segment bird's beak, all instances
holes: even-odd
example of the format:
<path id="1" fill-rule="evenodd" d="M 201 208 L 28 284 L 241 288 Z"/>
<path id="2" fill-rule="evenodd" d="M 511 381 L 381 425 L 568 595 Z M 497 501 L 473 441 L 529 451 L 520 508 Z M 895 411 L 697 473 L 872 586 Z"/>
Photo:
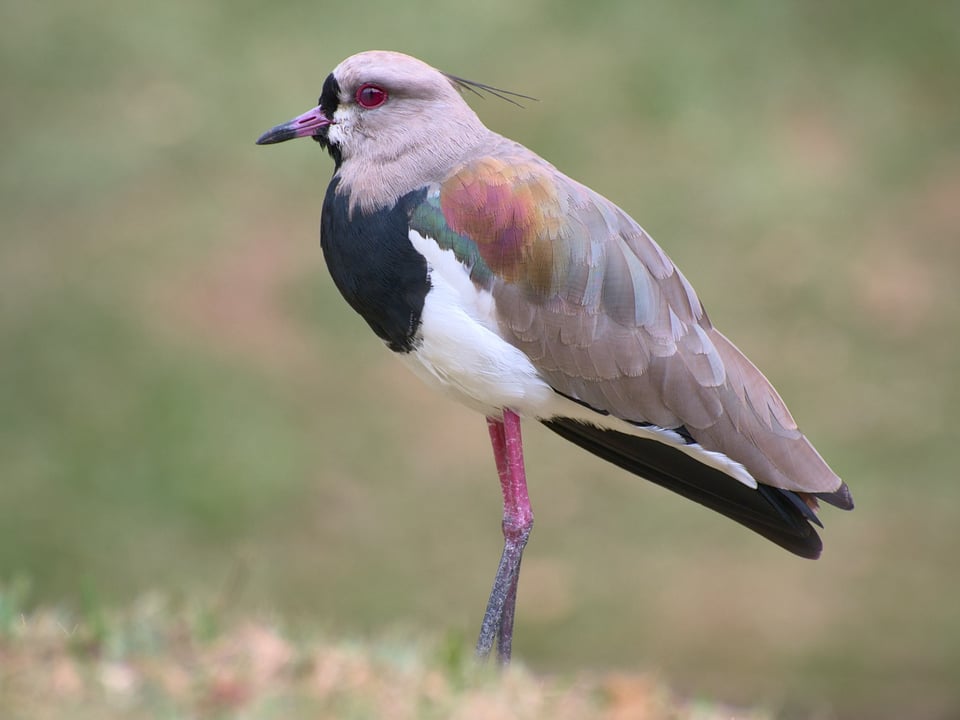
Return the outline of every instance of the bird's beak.
<path id="1" fill-rule="evenodd" d="M 276 126 L 262 134 L 257 140 L 255 144 L 264 145 L 278 143 L 299 137 L 314 136 L 322 129 L 332 124 L 332 120 L 326 117 L 319 106 L 318 106 L 285 123 Z"/>

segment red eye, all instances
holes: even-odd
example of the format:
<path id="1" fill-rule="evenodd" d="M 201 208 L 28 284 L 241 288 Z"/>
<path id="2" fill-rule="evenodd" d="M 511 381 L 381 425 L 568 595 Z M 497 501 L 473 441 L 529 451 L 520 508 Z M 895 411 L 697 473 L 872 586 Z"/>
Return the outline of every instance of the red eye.
<path id="1" fill-rule="evenodd" d="M 381 87 L 371 84 L 364 84 L 359 87 L 355 96 L 356 102 L 365 109 L 370 109 L 378 107 L 387 101 L 388 96 L 386 91 Z"/>

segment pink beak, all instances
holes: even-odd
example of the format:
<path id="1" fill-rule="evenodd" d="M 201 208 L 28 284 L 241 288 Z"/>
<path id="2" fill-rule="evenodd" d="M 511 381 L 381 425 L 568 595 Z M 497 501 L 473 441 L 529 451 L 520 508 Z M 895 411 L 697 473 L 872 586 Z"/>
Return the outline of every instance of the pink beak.
<path id="1" fill-rule="evenodd" d="M 332 124 L 332 120 L 326 117 L 318 106 L 285 123 L 276 126 L 265 132 L 257 139 L 256 144 L 261 145 L 272 144 L 286 141 L 294 138 L 317 135 L 319 130 Z"/>

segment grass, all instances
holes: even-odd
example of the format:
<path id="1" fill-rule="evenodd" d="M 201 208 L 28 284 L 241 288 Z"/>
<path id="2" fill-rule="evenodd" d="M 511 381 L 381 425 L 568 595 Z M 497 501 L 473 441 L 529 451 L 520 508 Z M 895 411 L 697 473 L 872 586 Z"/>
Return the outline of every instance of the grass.
<path id="1" fill-rule="evenodd" d="M 156 595 L 144 596 L 123 611 L 83 617 L 53 609 L 19 610 L 20 592 L 15 585 L 0 594 L 0 703 L 8 720 L 51 718 L 281 718 L 298 717 L 363 718 L 502 718 L 615 719 L 643 717 L 652 720 L 709 720 L 734 717 L 751 720 L 773 717 L 766 712 L 742 710 L 679 697 L 656 677 L 619 673 L 602 676 L 585 672 L 572 676 L 538 676 L 519 665 L 502 674 L 492 665 L 476 664 L 469 649 L 456 637 L 430 642 L 399 637 L 371 640 L 295 635 L 274 620 L 261 617 L 233 617 L 221 607 L 188 607 Z"/>
<path id="2" fill-rule="evenodd" d="M 148 591 L 198 602 L 241 576 L 233 607 L 240 618 L 270 607 L 284 626 L 331 638 L 473 636 L 499 553 L 499 499 L 483 423 L 469 412 L 425 393 L 345 306 L 325 273 L 316 238 L 317 217 L 331 165 L 309 142 L 264 149 L 251 144 L 260 131 L 310 106 L 327 71 L 346 55 L 372 46 L 406 50 L 454 73 L 540 97 L 522 111 L 503 102 L 470 101 L 488 125 L 527 144 L 637 217 L 697 286 L 714 322 L 771 377 L 812 440 L 854 490 L 855 513 L 825 512 L 825 556 L 815 564 L 795 560 L 725 521 L 599 463 L 534 427 L 525 428 L 531 492 L 537 519 L 520 588 L 516 650 L 532 677 L 659 676 L 681 697 L 708 697 L 740 707 L 773 707 L 788 717 L 950 718 L 960 714 L 960 617 L 955 610 L 960 517 L 955 420 L 960 360 L 960 122 L 954 88 L 960 64 L 960 20 L 956 4 L 702 2 L 521 5 L 497 1 L 443 11 L 426 3 L 163 3 L 149 6 L 56 2 L 0 8 L 0 76 L 5 90 L 0 161 L 0 582 L 29 578 L 27 615 L 131 607 Z"/>

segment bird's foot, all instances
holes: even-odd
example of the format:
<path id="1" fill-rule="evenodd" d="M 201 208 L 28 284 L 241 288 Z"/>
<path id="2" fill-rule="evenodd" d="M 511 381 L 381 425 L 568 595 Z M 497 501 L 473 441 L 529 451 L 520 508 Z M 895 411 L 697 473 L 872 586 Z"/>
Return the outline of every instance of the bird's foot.
<path id="1" fill-rule="evenodd" d="M 482 660 L 487 659 L 496 642 L 498 662 L 502 665 L 508 664 L 511 658 L 513 625 L 516 603 L 517 587 L 523 550 L 526 545 L 532 526 L 532 519 L 527 525 L 505 539 L 505 543 L 497 573 L 489 598 L 476 649 L 477 656 Z"/>

